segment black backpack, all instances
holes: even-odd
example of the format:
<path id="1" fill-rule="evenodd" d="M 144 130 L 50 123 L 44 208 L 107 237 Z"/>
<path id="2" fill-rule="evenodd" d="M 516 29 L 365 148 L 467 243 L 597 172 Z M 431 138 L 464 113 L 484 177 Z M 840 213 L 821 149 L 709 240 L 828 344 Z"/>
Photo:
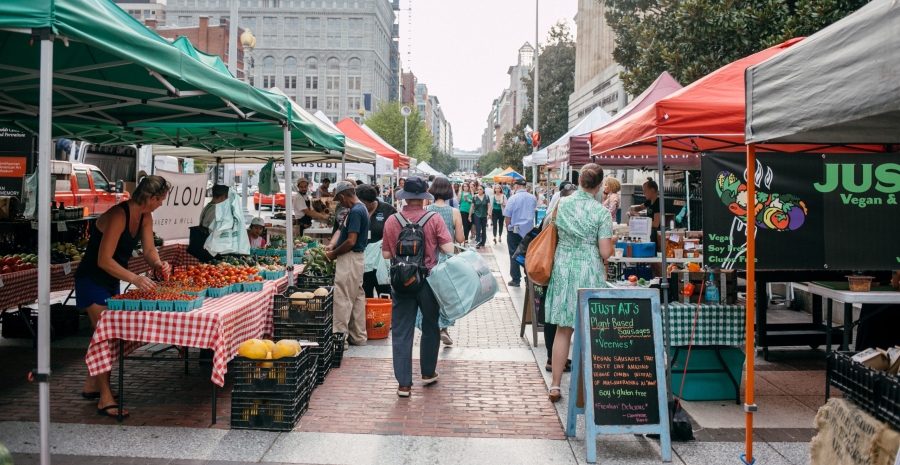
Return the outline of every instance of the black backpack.
<path id="1" fill-rule="evenodd" d="M 435 213 L 427 212 L 417 223 L 410 223 L 399 212 L 394 215 L 402 228 L 394 252 L 390 269 L 391 286 L 397 293 L 412 294 L 417 293 L 423 285 L 427 276 L 427 269 L 425 265 L 425 253 L 426 246 L 424 230 L 424 226 Z"/>

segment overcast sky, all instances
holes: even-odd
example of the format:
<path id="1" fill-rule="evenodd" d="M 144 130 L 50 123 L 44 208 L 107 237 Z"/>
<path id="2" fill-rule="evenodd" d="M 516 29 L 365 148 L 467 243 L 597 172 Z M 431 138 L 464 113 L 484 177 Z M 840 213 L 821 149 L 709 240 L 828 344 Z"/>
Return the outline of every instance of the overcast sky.
<path id="1" fill-rule="evenodd" d="M 479 148 L 492 101 L 509 85 L 508 67 L 516 64 L 518 50 L 526 41 L 534 45 L 535 37 L 535 0 L 400 0 L 400 51 L 404 71 L 411 69 L 421 83 L 425 83 L 430 94 L 438 97 L 445 116 L 452 126 L 455 148 L 471 150 Z M 566 20 L 574 32 L 574 17 L 577 11 L 577 0 L 540 0 L 539 37 L 541 42 L 545 42 L 549 28 L 559 20 Z M 411 29 L 408 17 L 410 5 L 412 14 Z"/>

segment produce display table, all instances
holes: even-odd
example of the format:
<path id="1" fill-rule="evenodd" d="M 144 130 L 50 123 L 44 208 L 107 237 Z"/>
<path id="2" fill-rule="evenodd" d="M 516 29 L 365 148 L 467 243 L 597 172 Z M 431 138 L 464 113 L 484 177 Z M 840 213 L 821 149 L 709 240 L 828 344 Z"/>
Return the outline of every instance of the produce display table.
<path id="1" fill-rule="evenodd" d="M 38 284 L 37 273 L 37 268 L 33 269 L 0 275 L 0 310 L 16 307 L 36 301 Z M 56 292 L 74 289 L 74 273 L 80 262 L 71 262 L 67 264 L 51 264 L 51 292 Z M 187 253 L 187 244 L 179 243 L 170 243 L 157 248 L 161 260 L 166 261 L 175 266 L 197 265 L 199 263 L 196 258 Z M 130 259 L 128 267 L 130 271 L 138 274 L 145 273 L 151 270 L 141 254 Z"/>
<path id="2" fill-rule="evenodd" d="M 736 403 L 740 404 L 740 382 L 729 368 L 722 353 L 722 349 L 731 349 L 745 344 L 745 327 L 746 309 L 744 305 L 730 304 L 699 304 L 699 312 L 696 304 L 673 302 L 668 305 L 669 331 L 669 343 L 672 350 L 671 363 L 673 367 L 672 376 L 677 377 L 688 374 L 714 374 L 725 373 L 734 389 Z M 708 368 L 692 369 L 688 368 L 686 372 L 681 368 L 675 368 L 680 351 L 687 348 L 691 341 L 692 328 L 694 333 L 691 351 L 712 351 L 715 355 L 715 362 L 720 368 Z M 696 366 L 698 359 L 692 359 L 695 362 L 688 365 Z M 698 318 L 694 327 L 695 314 Z M 673 380 L 673 385 L 680 384 Z"/>
<path id="3" fill-rule="evenodd" d="M 221 298 L 206 298 L 201 308 L 188 312 L 132 311 L 105 311 L 98 323 L 86 356 L 89 373 L 95 375 L 111 371 L 113 362 L 119 361 L 119 405 L 124 407 L 124 359 L 135 360 L 172 361 L 184 362 L 184 359 L 169 359 L 150 357 L 127 357 L 133 351 L 146 344 L 162 344 L 214 350 L 211 380 L 213 384 L 212 400 L 213 420 L 215 424 L 216 388 L 223 386 L 228 362 L 236 355 L 239 345 L 246 340 L 273 333 L 273 297 L 276 292 L 283 292 L 287 287 L 287 278 L 283 277 L 277 280 L 265 282 L 262 291 L 250 293 L 233 293 Z"/>

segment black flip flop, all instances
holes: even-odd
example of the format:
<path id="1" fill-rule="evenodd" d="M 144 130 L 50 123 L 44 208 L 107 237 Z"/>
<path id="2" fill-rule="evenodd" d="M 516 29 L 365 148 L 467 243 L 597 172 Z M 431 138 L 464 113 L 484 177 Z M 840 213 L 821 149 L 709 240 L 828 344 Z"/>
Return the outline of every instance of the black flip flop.
<path id="1" fill-rule="evenodd" d="M 571 372 L 572 365 L 571 360 L 567 360 L 566 366 L 565 367 L 563 371 L 566 372 Z M 550 364 L 546 364 L 545 367 L 545 371 L 550 372 L 552 372 L 552 365 Z"/>
<path id="2" fill-rule="evenodd" d="M 89 393 L 85 392 L 82 392 L 82 397 L 87 400 L 98 400 L 100 397 L 100 393 L 98 392 Z M 119 395 L 117 393 L 113 395 L 114 399 L 118 399 Z"/>
<path id="3" fill-rule="evenodd" d="M 109 411 L 111 409 L 119 409 L 119 405 L 114 404 L 101 408 L 97 409 L 97 414 L 103 416 L 114 418 L 118 418 L 118 414 L 110 414 Z M 126 413 L 121 416 L 124 418 L 130 417 L 130 414 Z"/>

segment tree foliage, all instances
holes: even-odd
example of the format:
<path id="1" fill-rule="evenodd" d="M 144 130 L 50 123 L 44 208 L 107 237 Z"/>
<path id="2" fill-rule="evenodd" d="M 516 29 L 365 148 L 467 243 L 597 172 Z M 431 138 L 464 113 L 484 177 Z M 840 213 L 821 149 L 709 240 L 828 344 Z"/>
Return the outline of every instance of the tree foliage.
<path id="1" fill-rule="evenodd" d="M 204 173 L 208 172 L 209 168 L 208 163 L 204 160 L 195 159 L 193 165 L 194 169 L 194 173 Z"/>
<path id="2" fill-rule="evenodd" d="M 402 105 L 399 101 L 379 101 L 376 111 L 370 114 L 365 120 L 365 124 L 389 144 L 401 152 L 404 150 L 404 118 L 400 112 Z M 430 162 L 432 154 L 433 139 L 428 130 L 416 106 L 410 105 L 412 112 L 408 118 L 408 156 L 415 158 L 420 162 Z"/>
<path id="3" fill-rule="evenodd" d="M 439 151 L 436 147 L 432 147 L 431 156 L 431 161 L 428 162 L 433 168 L 442 173 L 447 174 L 451 173 L 457 170 L 459 166 L 459 160 L 448 154 Z"/>
<path id="4" fill-rule="evenodd" d="M 616 46 L 612 57 L 625 68 L 622 77 L 626 90 L 633 95 L 641 94 L 663 71 L 667 71 L 679 82 L 685 86 L 729 63 L 795 37 L 808 36 L 840 19 L 864 5 L 868 0 L 598 0 L 606 5 L 605 19 L 616 35 Z"/>
<path id="5" fill-rule="evenodd" d="M 563 20 L 551 27 L 548 37 L 547 43 L 539 47 L 539 83 L 538 130 L 543 146 L 556 140 L 568 131 L 568 98 L 574 91 L 575 55 L 575 41 L 568 26 Z M 529 155 L 532 151 L 525 141 L 524 127 L 533 123 L 534 117 L 533 106 L 529 105 L 523 110 L 522 119 L 512 131 L 504 135 L 499 148 L 505 164 L 515 167 L 521 167 L 523 157 Z M 527 102 L 534 102 L 534 68 L 523 81 L 527 90 Z"/>
<path id="6" fill-rule="evenodd" d="M 481 157 L 475 165 L 475 171 L 483 176 L 489 173 L 503 164 L 503 155 L 498 151 L 493 151 Z"/>

